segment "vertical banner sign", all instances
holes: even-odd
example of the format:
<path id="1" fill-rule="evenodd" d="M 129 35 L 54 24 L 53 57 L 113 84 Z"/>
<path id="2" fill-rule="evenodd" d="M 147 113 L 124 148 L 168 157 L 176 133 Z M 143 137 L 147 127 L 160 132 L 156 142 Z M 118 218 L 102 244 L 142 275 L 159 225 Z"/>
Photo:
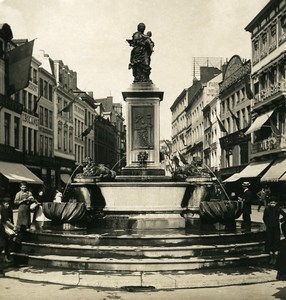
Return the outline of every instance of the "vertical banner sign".
<path id="1" fill-rule="evenodd" d="M 34 40 L 26 43 L 13 49 L 7 53 L 8 65 L 8 95 L 11 95 L 27 87 L 29 83 L 29 75 L 33 50 Z"/>

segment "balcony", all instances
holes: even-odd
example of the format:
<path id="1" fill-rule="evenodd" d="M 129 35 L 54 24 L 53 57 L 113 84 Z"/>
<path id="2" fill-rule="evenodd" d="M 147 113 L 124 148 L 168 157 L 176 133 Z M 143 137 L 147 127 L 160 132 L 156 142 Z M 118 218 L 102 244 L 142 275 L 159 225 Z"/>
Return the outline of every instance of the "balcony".
<path id="1" fill-rule="evenodd" d="M 262 106 L 262 105 L 271 101 L 279 98 L 283 95 L 286 94 L 286 81 L 284 80 L 282 80 L 275 83 L 264 89 L 262 89 L 260 93 L 255 96 L 254 103 L 254 109 L 258 107 L 258 106 Z"/>
<path id="2" fill-rule="evenodd" d="M 271 136 L 266 139 L 256 142 L 252 144 L 251 156 L 253 157 L 260 156 L 267 154 L 273 154 L 278 153 L 284 151 L 286 151 L 286 135 L 282 135 L 279 137 Z"/>

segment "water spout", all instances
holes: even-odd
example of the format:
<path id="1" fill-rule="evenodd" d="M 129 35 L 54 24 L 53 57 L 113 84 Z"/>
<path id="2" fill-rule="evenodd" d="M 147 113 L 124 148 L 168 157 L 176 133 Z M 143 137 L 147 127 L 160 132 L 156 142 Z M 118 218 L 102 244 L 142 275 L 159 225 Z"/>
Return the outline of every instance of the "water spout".
<path id="1" fill-rule="evenodd" d="M 204 165 L 216 179 L 218 182 L 223 191 L 226 196 L 229 202 L 230 200 L 230 199 L 220 180 L 218 178 L 208 165 L 204 164 Z"/>
<path id="2" fill-rule="evenodd" d="M 122 160 L 126 158 L 126 153 L 121 159 L 117 161 L 111 169 L 111 170 L 115 170 L 114 169 Z"/>
<path id="3" fill-rule="evenodd" d="M 72 173 L 71 176 L 70 176 L 68 181 L 63 192 L 62 198 L 64 199 L 64 196 L 68 186 L 71 184 L 71 181 L 74 174 L 78 169 L 78 168 L 82 166 L 82 164 L 79 164 Z"/>

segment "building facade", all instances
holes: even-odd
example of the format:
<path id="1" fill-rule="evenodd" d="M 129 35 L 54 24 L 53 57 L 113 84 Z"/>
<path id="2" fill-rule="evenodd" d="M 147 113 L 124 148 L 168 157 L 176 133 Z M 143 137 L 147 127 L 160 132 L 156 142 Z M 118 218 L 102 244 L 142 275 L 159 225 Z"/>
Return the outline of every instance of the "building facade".
<path id="1" fill-rule="evenodd" d="M 250 124 L 251 99 L 248 98 L 249 90 L 251 66 L 251 61 L 242 60 L 238 55 L 234 55 L 225 66 L 223 75 L 223 79 L 219 86 L 220 110 L 219 118 L 223 126 L 221 133 L 220 143 L 222 151 L 221 158 L 221 165 L 220 176 L 223 181 L 235 173 L 239 173 L 242 169 L 248 165 L 250 156 L 250 135 L 245 133 Z"/>
<path id="2" fill-rule="evenodd" d="M 204 118 L 203 111 L 204 107 L 213 97 L 213 85 L 218 85 L 218 83 L 211 80 L 221 73 L 221 70 L 215 67 L 202 66 L 200 69 L 200 80 L 194 79 L 192 86 L 186 89 L 184 89 L 171 106 L 172 118 L 172 149 L 173 153 L 179 151 L 189 163 L 195 158 L 203 161 L 204 151 L 203 143 L 204 141 Z"/>
<path id="3" fill-rule="evenodd" d="M 108 164 L 110 168 L 114 168 L 114 170 L 120 173 L 121 168 L 127 164 L 125 159 L 126 155 L 126 132 L 122 110 L 122 104 L 120 103 L 113 102 L 113 96 L 108 96 L 108 97 L 95 100 L 98 106 L 99 114 L 95 121 L 95 160 L 100 163 Z M 100 128 L 102 128 L 103 132 L 99 132 Z M 104 130 L 103 126 L 107 126 Z"/>
<path id="4" fill-rule="evenodd" d="M 251 135 L 251 151 L 250 156 L 252 163 L 261 166 L 259 174 L 253 174 L 260 178 L 261 184 L 270 184 L 273 193 L 277 195 L 281 200 L 285 197 L 286 178 L 285 174 L 286 160 L 286 103 L 285 99 L 286 91 L 286 83 L 285 79 L 286 73 L 286 0 L 271 0 L 266 5 L 244 29 L 251 33 L 252 53 L 252 89 L 253 93 L 252 108 L 252 123 L 247 132 Z"/>

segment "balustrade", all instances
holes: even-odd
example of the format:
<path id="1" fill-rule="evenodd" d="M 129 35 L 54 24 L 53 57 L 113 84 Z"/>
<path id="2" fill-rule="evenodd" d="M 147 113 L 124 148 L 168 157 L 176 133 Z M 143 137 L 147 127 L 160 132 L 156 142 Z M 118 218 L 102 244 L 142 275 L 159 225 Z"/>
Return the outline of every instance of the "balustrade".
<path id="1" fill-rule="evenodd" d="M 278 137 L 272 136 L 268 137 L 268 138 L 252 144 L 252 152 L 253 154 L 266 151 L 277 150 L 285 149 L 286 147 L 286 135 L 282 135 Z"/>
<path id="2" fill-rule="evenodd" d="M 286 81 L 284 80 L 282 80 L 272 84 L 268 87 L 264 89 L 262 89 L 259 95 L 255 97 L 255 99 L 254 103 L 256 104 L 264 101 L 268 98 L 280 92 L 286 92 Z"/>

